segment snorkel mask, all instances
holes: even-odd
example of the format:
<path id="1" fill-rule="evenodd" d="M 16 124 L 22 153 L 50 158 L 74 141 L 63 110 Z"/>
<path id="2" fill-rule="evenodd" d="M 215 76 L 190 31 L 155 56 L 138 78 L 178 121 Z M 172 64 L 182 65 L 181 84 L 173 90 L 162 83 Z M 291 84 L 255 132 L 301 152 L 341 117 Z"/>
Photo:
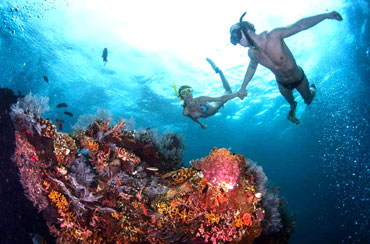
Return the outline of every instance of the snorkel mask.
<path id="1" fill-rule="evenodd" d="M 182 90 L 181 91 L 180 93 L 181 97 L 183 97 L 191 93 L 192 93 L 193 89 L 191 88 L 187 88 Z"/>
<path id="2" fill-rule="evenodd" d="M 253 48 L 255 47 L 254 43 L 248 34 L 246 30 L 247 24 L 246 22 L 243 22 L 243 18 L 246 14 L 246 12 L 244 12 L 240 18 L 239 23 L 236 24 L 231 27 L 230 31 L 231 37 L 230 35 L 230 40 L 233 45 L 235 45 L 239 43 L 242 37 L 242 31 L 247 40 Z"/>
<path id="3" fill-rule="evenodd" d="M 180 90 L 180 94 L 178 91 L 176 87 L 176 85 L 174 81 L 173 86 L 174 90 L 177 97 L 178 97 L 179 101 L 182 101 L 183 100 L 182 97 L 187 95 L 188 94 L 193 92 L 193 89 L 190 87 L 189 87 L 182 89 L 181 88 L 180 86 L 181 92 Z"/>

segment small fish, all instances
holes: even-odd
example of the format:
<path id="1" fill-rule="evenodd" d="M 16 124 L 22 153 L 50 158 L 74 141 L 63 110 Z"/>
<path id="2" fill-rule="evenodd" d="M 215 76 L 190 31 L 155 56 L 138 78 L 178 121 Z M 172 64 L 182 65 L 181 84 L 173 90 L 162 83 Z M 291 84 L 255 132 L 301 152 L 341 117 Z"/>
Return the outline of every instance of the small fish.
<path id="1" fill-rule="evenodd" d="M 59 104 L 55 107 L 60 108 L 66 107 L 69 106 L 65 103 L 61 103 Z"/>
<path id="2" fill-rule="evenodd" d="M 155 167 L 147 167 L 146 169 L 150 171 L 158 171 L 159 169 Z"/>
<path id="3" fill-rule="evenodd" d="M 44 75 L 43 78 L 45 81 L 46 82 L 48 83 L 49 82 L 48 77 Z"/>
<path id="4" fill-rule="evenodd" d="M 70 112 L 66 111 L 63 113 L 69 116 L 73 117 L 73 114 Z"/>
<path id="5" fill-rule="evenodd" d="M 262 197 L 262 193 L 258 192 L 255 194 L 255 196 L 257 199 L 261 199 Z"/>
<path id="6" fill-rule="evenodd" d="M 63 126 L 64 120 L 62 120 L 56 119 L 56 123 L 57 123 L 59 131 L 60 130 L 62 130 Z"/>
<path id="7" fill-rule="evenodd" d="M 32 243 L 35 244 L 47 244 L 47 243 L 43 236 L 39 234 L 35 234 L 32 239 Z"/>
<path id="8" fill-rule="evenodd" d="M 104 62 L 105 62 L 104 66 L 106 63 L 107 62 L 108 62 L 107 58 L 108 56 L 108 52 L 107 48 L 104 48 L 102 55 L 103 61 Z"/>

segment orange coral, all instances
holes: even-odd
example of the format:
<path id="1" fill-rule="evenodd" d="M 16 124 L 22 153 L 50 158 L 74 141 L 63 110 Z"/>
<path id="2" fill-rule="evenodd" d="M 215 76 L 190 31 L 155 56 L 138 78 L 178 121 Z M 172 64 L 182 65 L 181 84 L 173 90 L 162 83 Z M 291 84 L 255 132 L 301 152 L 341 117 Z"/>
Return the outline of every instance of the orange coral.
<path id="1" fill-rule="evenodd" d="M 162 178 L 166 179 L 170 182 L 167 182 L 171 185 L 177 185 L 185 182 L 198 172 L 197 170 L 192 167 L 188 168 L 183 168 L 185 167 L 178 169 L 180 170 L 170 172 L 162 176 Z"/>
<path id="2" fill-rule="evenodd" d="M 56 126 L 52 124 L 52 122 L 50 120 L 39 117 L 37 117 L 36 120 L 41 126 L 42 127 L 41 132 L 41 136 L 52 139 L 54 139 L 56 135 Z"/>
<path id="3" fill-rule="evenodd" d="M 58 209 L 64 212 L 67 211 L 69 204 L 66 199 L 64 195 L 54 190 L 52 190 L 49 194 L 48 196 L 53 204 L 57 206 Z"/>
<path id="4" fill-rule="evenodd" d="M 121 159 L 122 161 L 126 162 L 130 162 L 136 164 L 140 163 L 141 162 L 140 158 L 135 155 L 134 153 L 128 152 L 125 148 L 121 148 L 117 147 L 115 151 L 117 155 L 117 157 Z"/>
<path id="5" fill-rule="evenodd" d="M 92 152 L 97 152 L 99 149 L 99 144 L 91 140 L 90 140 L 87 142 L 86 149 Z"/>

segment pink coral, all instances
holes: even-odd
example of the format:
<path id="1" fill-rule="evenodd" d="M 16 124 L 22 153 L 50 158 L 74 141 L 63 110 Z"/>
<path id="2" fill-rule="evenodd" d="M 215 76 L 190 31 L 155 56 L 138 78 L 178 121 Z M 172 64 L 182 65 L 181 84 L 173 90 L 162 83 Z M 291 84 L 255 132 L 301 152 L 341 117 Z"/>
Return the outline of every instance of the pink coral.
<path id="1" fill-rule="evenodd" d="M 239 180 L 240 176 L 243 172 L 245 168 L 245 158 L 241 155 L 237 155 L 230 153 L 227 149 L 223 148 L 219 149 L 215 147 L 207 157 L 202 161 L 201 169 L 205 177 L 211 184 L 222 187 L 226 189 L 233 189 Z"/>

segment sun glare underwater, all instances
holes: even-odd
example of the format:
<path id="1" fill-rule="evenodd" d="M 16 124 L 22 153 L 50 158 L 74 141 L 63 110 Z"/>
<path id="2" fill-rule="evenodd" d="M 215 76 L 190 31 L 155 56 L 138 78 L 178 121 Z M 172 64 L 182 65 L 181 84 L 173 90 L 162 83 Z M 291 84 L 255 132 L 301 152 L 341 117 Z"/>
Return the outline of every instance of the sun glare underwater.
<path id="1" fill-rule="evenodd" d="M 370 98 L 367 93 L 370 87 L 370 61 L 369 2 L 364 0 L 316 0 L 206 1 L 30 0 L 1 0 L 0 5 L 1 22 L 0 35 L 1 142 L 0 173 L 0 243 L 229 243 L 234 240 L 240 243 L 370 243 L 369 221 L 370 211 Z M 199 120 L 207 125 L 206 130 L 183 115 L 183 105 L 173 87 L 190 86 L 195 97 L 203 96 L 218 97 L 225 93 L 220 75 L 207 59 L 211 59 L 223 73 L 234 93 L 240 89 L 250 60 L 247 48 L 230 44 L 230 28 L 246 12 L 244 19 L 254 24 L 257 34 L 293 24 L 302 18 L 337 11 L 344 21 L 325 20 L 284 40 L 310 83 L 316 85 L 316 96 L 309 106 L 295 89 L 293 93 L 297 105 L 296 116 L 300 122 L 297 126 L 286 118 L 291 107 L 280 93 L 274 74 L 260 64 L 247 87 L 248 95 L 242 100 L 236 97 L 225 103 L 215 115 Z"/>

